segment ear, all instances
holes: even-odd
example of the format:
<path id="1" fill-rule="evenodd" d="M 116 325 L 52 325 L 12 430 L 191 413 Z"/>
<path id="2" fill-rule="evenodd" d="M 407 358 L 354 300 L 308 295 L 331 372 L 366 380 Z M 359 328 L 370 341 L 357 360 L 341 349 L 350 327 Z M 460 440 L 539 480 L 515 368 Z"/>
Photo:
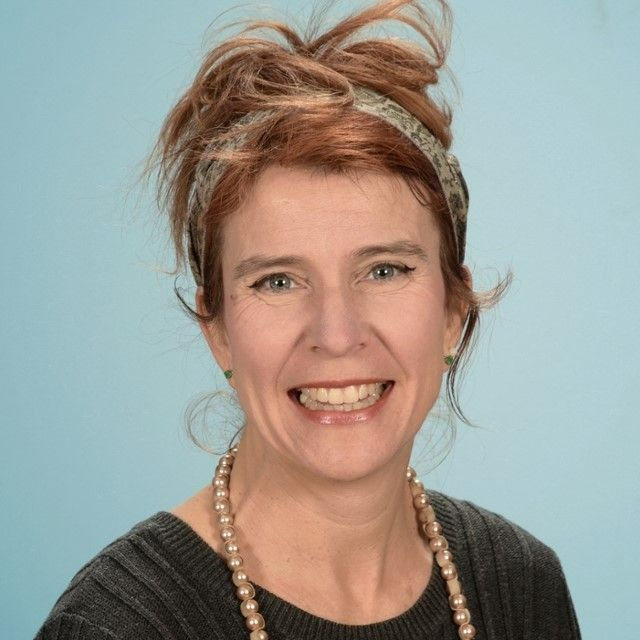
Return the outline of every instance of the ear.
<path id="1" fill-rule="evenodd" d="M 213 356 L 221 370 L 233 369 L 228 337 L 222 318 L 205 323 L 206 322 L 199 321 L 200 328 Z M 196 293 L 196 310 L 201 315 L 209 315 L 204 300 L 204 290 L 202 286 L 198 286 Z M 233 383 L 229 379 L 229 383 L 233 386 Z"/>
<path id="2" fill-rule="evenodd" d="M 451 353 L 461 339 L 462 330 L 467 316 L 468 310 L 467 305 L 463 305 L 456 310 L 452 310 L 449 314 L 445 331 L 443 351 L 443 355 Z M 471 273 L 467 266 L 463 264 L 464 279 L 466 284 L 470 290 L 473 286 L 473 282 Z M 445 365 L 445 370 L 449 368 L 448 365 Z"/>

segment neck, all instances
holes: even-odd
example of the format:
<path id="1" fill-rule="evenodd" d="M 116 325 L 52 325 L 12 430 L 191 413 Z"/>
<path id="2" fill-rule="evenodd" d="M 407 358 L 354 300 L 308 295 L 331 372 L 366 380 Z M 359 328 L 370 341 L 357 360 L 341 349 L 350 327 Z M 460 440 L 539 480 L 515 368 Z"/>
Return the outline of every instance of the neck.
<path id="1" fill-rule="evenodd" d="M 426 542 L 419 536 L 415 512 L 405 473 L 410 454 L 410 446 L 384 467 L 365 477 L 347 481 L 311 476 L 302 469 L 287 464 L 263 442 L 253 442 L 250 432 L 245 433 L 233 466 L 230 485 L 232 510 L 237 525 L 238 539 L 248 575 L 257 583 L 307 610 L 346 622 L 361 620 L 372 622 L 372 616 L 384 619 L 403 611 L 415 601 L 425 587 L 430 573 L 431 555 Z M 399 598 L 390 598 L 390 594 L 398 594 L 398 575 L 403 575 L 403 589 Z"/>

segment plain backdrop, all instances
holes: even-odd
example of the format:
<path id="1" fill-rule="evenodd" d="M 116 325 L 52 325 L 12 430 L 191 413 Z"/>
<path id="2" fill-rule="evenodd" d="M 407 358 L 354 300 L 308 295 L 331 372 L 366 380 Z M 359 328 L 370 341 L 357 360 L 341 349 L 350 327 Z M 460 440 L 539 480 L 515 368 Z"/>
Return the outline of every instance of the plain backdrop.
<path id="1" fill-rule="evenodd" d="M 156 511 L 173 507 L 211 480 L 215 458 L 197 449 L 184 435 L 184 411 L 190 399 L 225 384 L 195 327 L 180 310 L 164 268 L 171 266 L 166 234 L 149 193 L 136 188 L 136 178 L 162 120 L 195 71 L 204 48 L 214 40 L 210 22 L 233 3 L 219 0 L 113 0 L 106 2 L 13 0 L 0 6 L 2 227 L 0 232 L 2 282 L 0 420 L 1 562 L 0 637 L 31 638 L 74 573 L 107 543 Z M 450 67 L 462 91 L 453 98 L 455 146 L 471 190 L 467 259 L 479 287 L 490 286 L 511 267 L 516 279 L 500 307 L 485 317 L 480 341 L 460 398 L 464 410 L 483 430 L 460 426 L 454 451 L 433 472 L 428 439 L 417 442 L 415 463 L 427 486 L 474 502 L 512 519 L 555 549 L 561 559 L 586 640 L 619 637 L 631 627 L 638 593 L 638 382 L 638 273 L 639 59 L 640 4 L 632 0 L 591 0 L 522 2 L 457 0 Z M 304 20 L 307 2 L 273 2 L 276 15 Z M 222 19 L 269 14 L 263 5 L 246 5 Z M 337 3 L 328 16 L 339 17 L 358 4 Z M 193 283 L 184 277 L 177 282 L 191 296 Z"/>

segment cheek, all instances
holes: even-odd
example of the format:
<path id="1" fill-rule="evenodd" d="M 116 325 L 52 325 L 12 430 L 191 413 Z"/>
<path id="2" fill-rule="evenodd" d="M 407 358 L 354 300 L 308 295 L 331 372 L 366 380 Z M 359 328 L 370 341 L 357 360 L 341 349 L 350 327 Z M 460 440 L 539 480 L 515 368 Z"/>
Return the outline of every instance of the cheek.
<path id="1" fill-rule="evenodd" d="M 387 320 L 386 334 L 392 337 L 393 343 L 390 348 L 397 359 L 404 378 L 402 403 L 406 412 L 405 420 L 413 437 L 421 427 L 437 401 L 442 385 L 445 370 L 443 357 L 446 317 L 444 310 L 444 297 L 439 295 L 437 288 L 417 296 L 405 305 L 400 306 L 392 321 Z"/>
<path id="2" fill-rule="evenodd" d="M 443 303 L 437 295 L 416 296 L 403 305 L 398 305 L 393 314 L 388 314 L 385 322 L 386 326 L 384 332 L 393 343 L 393 352 L 398 353 L 402 365 L 408 369 L 407 373 L 414 371 L 422 372 L 431 371 L 440 374 L 443 354 L 445 315 L 442 307 Z"/>
<path id="3" fill-rule="evenodd" d="M 231 300 L 228 322 L 230 347 L 233 355 L 234 366 L 243 371 L 243 377 L 244 381 L 256 380 L 273 379 L 273 367 L 280 357 L 284 346 L 287 342 L 287 337 L 275 327 L 282 329 L 282 323 L 275 323 L 272 314 L 259 305 L 246 300 L 236 304 Z"/>
<path id="4" fill-rule="evenodd" d="M 236 390 L 240 404 L 246 412 L 259 421 L 268 421 L 265 413 L 272 404 L 273 399 L 279 397 L 281 374 L 296 345 L 302 327 L 300 322 L 301 310 L 294 305 L 270 305 L 256 297 L 236 298 L 232 296 L 226 308 L 229 312 L 226 314 L 229 340 L 234 368 L 238 370 L 236 381 Z"/>
<path id="5" fill-rule="evenodd" d="M 432 351 L 436 348 L 440 351 L 446 321 L 445 304 L 445 289 L 441 274 L 435 270 L 420 277 L 389 298 L 384 308 L 389 326 L 397 326 L 397 332 L 403 333 L 405 345 L 411 345 L 410 350 L 417 349 L 421 352 Z"/>

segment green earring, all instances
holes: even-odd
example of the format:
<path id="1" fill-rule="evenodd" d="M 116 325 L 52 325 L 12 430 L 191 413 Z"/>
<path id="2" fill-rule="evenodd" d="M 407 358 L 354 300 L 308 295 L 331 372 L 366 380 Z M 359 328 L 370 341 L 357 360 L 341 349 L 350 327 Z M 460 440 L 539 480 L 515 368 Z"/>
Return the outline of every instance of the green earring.
<path id="1" fill-rule="evenodd" d="M 454 360 L 454 355 L 450 354 L 444 356 L 444 362 L 449 366 L 453 364 Z"/>
<path id="2" fill-rule="evenodd" d="M 224 371 L 224 375 L 226 379 L 230 379 L 231 378 L 233 374 L 233 370 L 231 369 Z"/>

